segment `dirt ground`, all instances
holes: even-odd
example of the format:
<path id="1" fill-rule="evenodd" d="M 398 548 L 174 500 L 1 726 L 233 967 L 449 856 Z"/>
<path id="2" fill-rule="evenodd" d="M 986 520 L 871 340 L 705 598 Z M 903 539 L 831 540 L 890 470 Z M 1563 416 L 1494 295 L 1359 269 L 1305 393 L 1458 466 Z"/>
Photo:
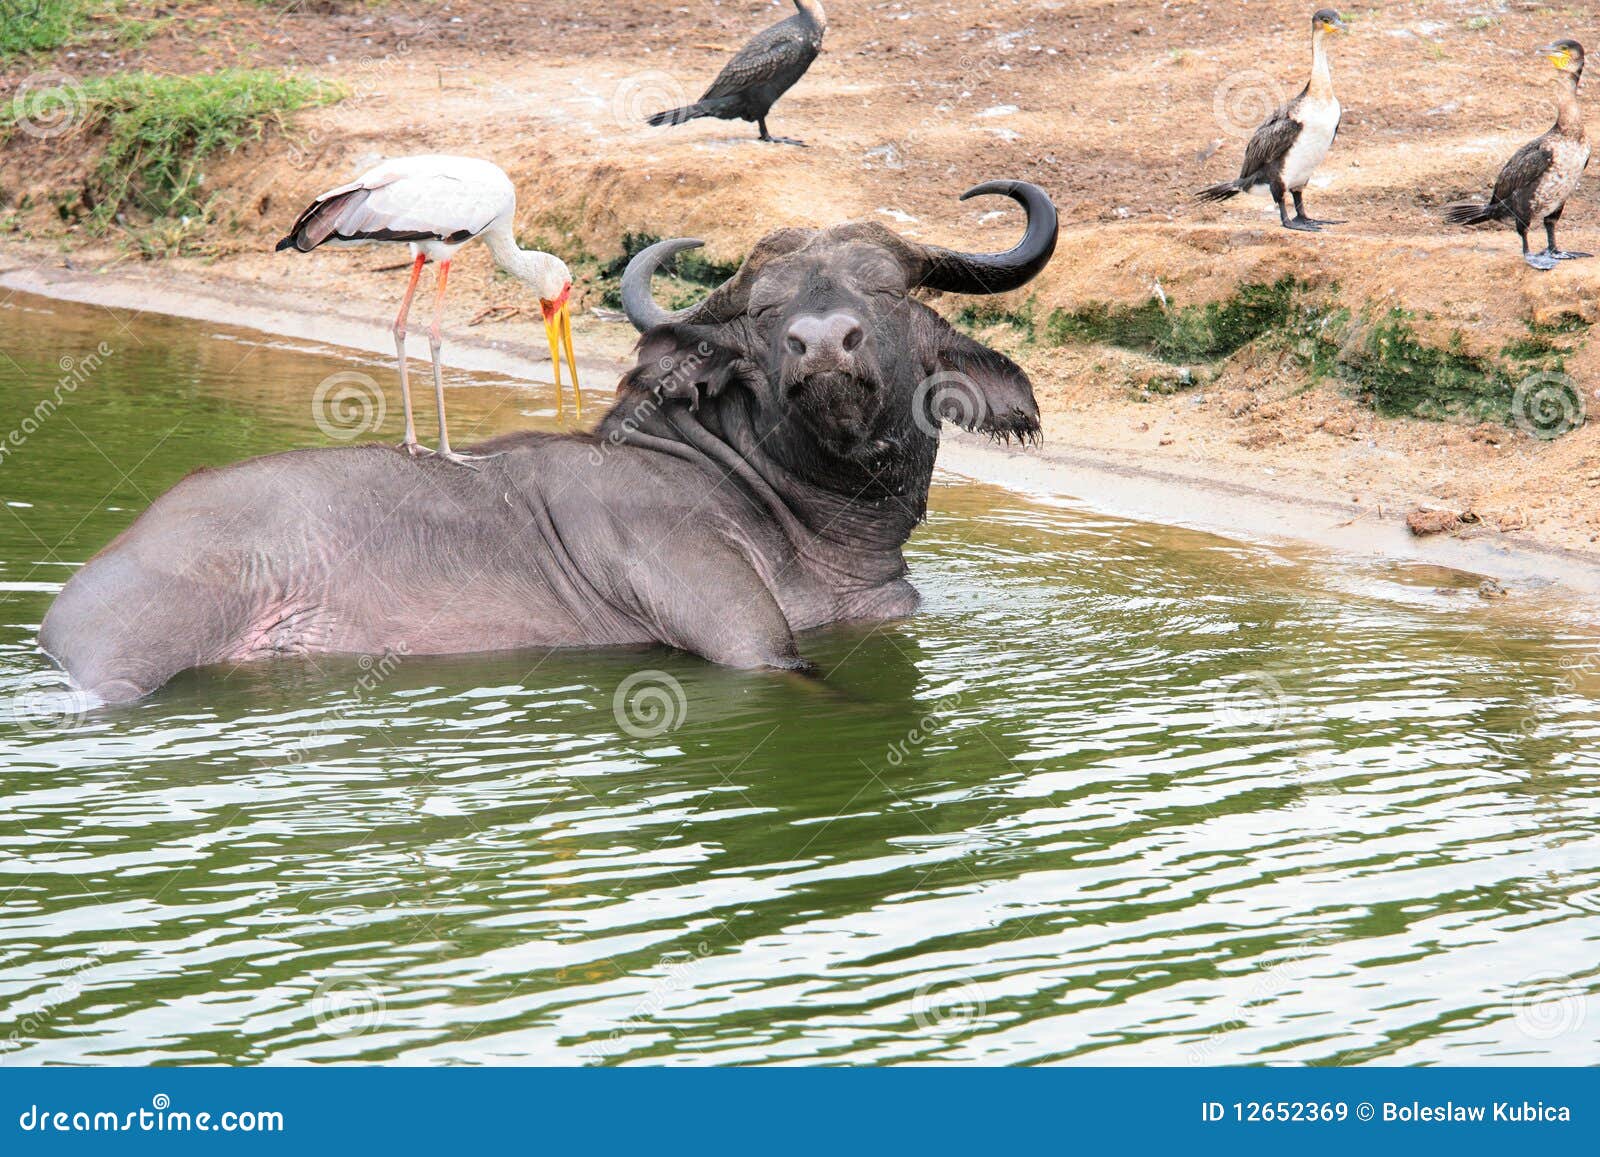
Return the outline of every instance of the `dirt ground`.
<path id="1" fill-rule="evenodd" d="M 212 166 L 205 178 L 224 206 L 203 255 L 167 258 L 171 276 L 292 290 L 308 302 L 369 303 L 375 326 L 385 324 L 404 275 L 382 270 L 405 256 L 385 249 L 294 258 L 269 251 L 303 202 L 385 155 L 429 151 L 469 152 L 501 162 L 520 187 L 519 231 L 564 254 L 615 257 L 626 232 L 705 237 L 711 257 L 736 258 L 773 227 L 871 217 L 920 239 L 974 249 L 1008 247 L 1021 217 L 1002 203 L 955 200 L 972 183 L 1001 176 L 1035 180 L 1056 197 L 1064 225 L 1053 265 L 1009 307 L 1035 294 L 1039 310 L 1103 301 L 1201 303 L 1289 274 L 1336 287 L 1343 300 L 1404 306 L 1439 340 L 1460 329 L 1469 348 L 1492 350 L 1527 334 L 1529 322 L 1571 317 L 1600 322 L 1600 258 L 1539 274 L 1520 264 L 1514 233 L 1441 226 L 1439 205 L 1487 190 L 1502 159 L 1553 121 L 1553 71 L 1531 49 L 1563 34 L 1598 41 L 1587 7 L 1487 0 L 1388 3 L 1344 12 L 1354 31 L 1333 44 L 1334 85 L 1346 109 L 1340 138 L 1306 197 L 1311 214 L 1348 222 L 1319 236 L 1285 233 L 1264 197 L 1200 207 L 1192 190 L 1235 175 L 1246 137 L 1272 104 L 1299 91 L 1309 67 L 1309 2 L 918 0 L 830 3 L 825 53 L 770 117 L 773 132 L 807 139 L 807 149 L 757 144 L 752 125 L 712 120 L 653 130 L 644 115 L 694 98 L 746 36 L 791 11 L 788 0 L 661 3 L 282 3 L 132 5 L 162 21 L 137 50 L 107 43 L 4 69 L 0 87 L 49 69 L 79 78 L 126 67 L 187 71 L 225 65 L 287 65 L 344 82 L 343 102 L 297 115 L 289 129 Z M 1098 346 L 1037 347 L 1004 325 L 985 335 L 1023 360 L 1038 386 L 1048 441 L 1135 464 L 1349 502 L 1353 517 L 1401 518 L 1420 505 L 1474 514 L 1462 531 L 1589 551 L 1600 536 L 1600 422 L 1546 443 L 1509 428 L 1378 417 L 1333 379 L 1312 385 L 1297 366 L 1247 347 L 1202 388 L 1149 397 L 1128 386 L 1146 367 L 1142 356 Z M 136 261 L 120 241 L 62 221 L 50 206 L 86 172 L 88 151 L 70 133 L 44 142 L 17 136 L 0 152 L 0 222 L 12 205 L 10 244 L 85 268 Z M 524 303 L 512 284 L 491 281 L 486 254 L 468 249 L 460 259 L 449 323 L 459 327 L 491 301 Z M 1562 244 L 1600 252 L 1597 177 L 1568 204 Z M 1600 344 L 1580 338 L 1566 366 L 1592 409 L 1600 405 Z M 579 349 L 623 353 L 629 335 L 589 313 L 578 322 Z M 520 340 L 540 340 L 534 316 L 497 323 Z"/>

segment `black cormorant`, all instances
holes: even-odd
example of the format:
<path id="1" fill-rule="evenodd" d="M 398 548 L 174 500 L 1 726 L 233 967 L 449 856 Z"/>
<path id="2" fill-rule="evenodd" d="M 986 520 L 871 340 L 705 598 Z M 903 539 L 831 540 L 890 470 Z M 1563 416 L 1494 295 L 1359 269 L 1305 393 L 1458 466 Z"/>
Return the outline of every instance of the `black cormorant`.
<path id="1" fill-rule="evenodd" d="M 741 119 L 758 123 L 761 141 L 799 145 L 804 141 L 769 135 L 765 118 L 775 102 L 800 79 L 818 55 L 826 28 L 826 17 L 821 0 L 794 0 L 798 13 L 757 34 L 730 60 L 701 98 L 693 104 L 657 113 L 647 119 L 654 126 L 679 124 L 697 118 Z"/>
<path id="2" fill-rule="evenodd" d="M 1325 43 L 1327 34 L 1348 29 L 1337 12 L 1331 9 L 1320 9 L 1312 16 L 1313 61 L 1310 79 L 1302 91 L 1270 116 L 1251 136 L 1238 179 L 1205 188 L 1195 195 L 1203 201 L 1222 201 L 1244 192 L 1267 188 L 1277 205 L 1283 226 L 1298 231 L 1319 231 L 1322 226 L 1342 223 L 1306 217 L 1301 195 L 1316 168 L 1326 156 L 1338 132 L 1342 116 L 1341 106 L 1333 91 Z M 1284 201 L 1285 192 L 1291 193 L 1296 215 L 1290 219 Z"/>

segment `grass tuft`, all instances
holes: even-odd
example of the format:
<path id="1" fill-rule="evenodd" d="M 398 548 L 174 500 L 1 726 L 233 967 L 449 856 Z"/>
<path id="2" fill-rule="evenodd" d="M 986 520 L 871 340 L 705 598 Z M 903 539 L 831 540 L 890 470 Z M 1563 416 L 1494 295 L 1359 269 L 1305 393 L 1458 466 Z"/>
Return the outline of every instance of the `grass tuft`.
<path id="1" fill-rule="evenodd" d="M 126 73 L 93 78 L 62 96 L 78 107 L 80 133 L 104 136 L 105 141 L 90 190 L 96 217 L 103 224 L 133 205 L 154 218 L 201 214 L 204 210 L 202 165 L 215 154 L 231 152 L 248 141 L 261 139 L 270 128 L 282 126 L 288 113 L 308 106 L 330 103 L 343 95 L 338 86 L 273 70 L 228 69 L 213 73 L 178 76 Z M 8 135 L 16 126 L 19 110 L 0 105 L 0 134 Z"/>
<path id="2" fill-rule="evenodd" d="M 88 0 L 0 0 L 0 61 L 12 56 L 51 52 L 72 40 L 86 25 L 90 9 L 95 6 Z"/>

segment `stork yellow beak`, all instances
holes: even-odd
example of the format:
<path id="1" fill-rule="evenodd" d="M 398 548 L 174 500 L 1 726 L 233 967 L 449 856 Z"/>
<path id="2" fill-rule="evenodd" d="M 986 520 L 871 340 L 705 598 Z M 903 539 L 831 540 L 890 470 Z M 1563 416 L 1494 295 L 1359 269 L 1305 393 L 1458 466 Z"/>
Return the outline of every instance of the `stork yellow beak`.
<path id="1" fill-rule="evenodd" d="M 546 301 L 541 303 L 544 316 L 545 329 L 552 359 L 553 374 L 557 397 L 557 412 L 561 414 L 563 406 L 561 387 L 561 368 L 563 347 L 571 376 L 577 416 L 582 417 L 582 400 L 573 346 L 570 304 L 564 298 L 558 302 Z"/>

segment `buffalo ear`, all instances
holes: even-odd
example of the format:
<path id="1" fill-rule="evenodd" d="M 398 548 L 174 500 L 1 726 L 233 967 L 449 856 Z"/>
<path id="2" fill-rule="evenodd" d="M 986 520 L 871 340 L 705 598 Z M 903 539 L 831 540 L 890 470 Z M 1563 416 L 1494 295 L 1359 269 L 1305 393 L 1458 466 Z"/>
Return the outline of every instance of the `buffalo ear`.
<path id="1" fill-rule="evenodd" d="M 954 330 L 940 320 L 943 328 L 935 373 L 928 380 L 928 399 L 937 418 L 1008 441 L 1014 437 L 1021 441 L 1036 440 L 1041 432 L 1038 407 L 1029 378 L 1021 368 L 1008 357 Z"/>
<path id="2" fill-rule="evenodd" d="M 695 410 L 702 399 L 715 397 L 739 377 L 739 354 L 717 342 L 718 332 L 712 328 L 679 323 L 670 323 L 650 329 L 638 340 L 636 365 L 626 373 L 618 388 L 619 392 L 649 392 L 662 401 L 684 400 Z"/>

